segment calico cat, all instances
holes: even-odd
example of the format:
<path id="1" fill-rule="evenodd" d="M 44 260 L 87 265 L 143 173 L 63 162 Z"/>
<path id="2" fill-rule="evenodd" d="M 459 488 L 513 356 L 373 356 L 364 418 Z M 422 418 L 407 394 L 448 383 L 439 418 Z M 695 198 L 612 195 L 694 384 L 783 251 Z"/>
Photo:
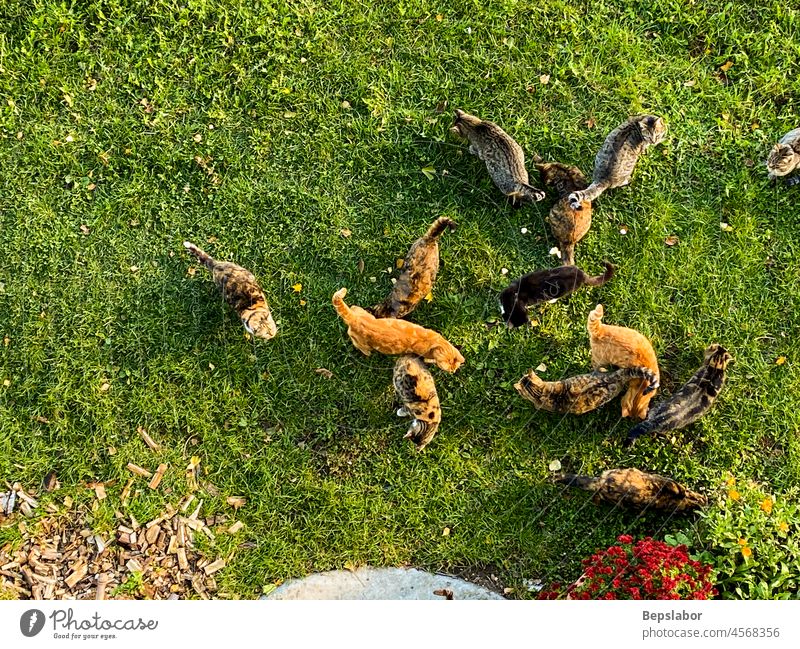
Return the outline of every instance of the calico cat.
<path id="1" fill-rule="evenodd" d="M 641 154 L 649 147 L 663 141 L 666 135 L 666 126 L 662 118 L 650 115 L 638 115 L 629 118 L 609 134 L 596 156 L 592 183 L 584 190 L 575 191 L 568 196 L 572 209 L 579 210 L 583 201 L 593 202 L 606 190 L 629 184 L 636 163 Z"/>
<path id="2" fill-rule="evenodd" d="M 446 228 L 453 230 L 458 226 L 454 221 L 446 217 L 440 217 L 431 225 L 426 234 L 413 243 L 405 258 L 402 272 L 387 299 L 381 304 L 368 310 L 377 318 L 401 318 L 412 312 L 418 304 L 432 289 L 439 268 L 439 257 L 438 238 Z"/>
<path id="3" fill-rule="evenodd" d="M 559 244 L 559 248 L 562 253 L 562 265 L 571 266 L 575 264 L 574 252 L 575 244 L 583 238 L 590 228 L 592 220 L 591 202 L 583 200 L 580 209 L 572 209 L 567 196 L 573 192 L 584 189 L 589 185 L 584 175 L 577 167 L 565 165 L 557 162 L 551 163 L 545 163 L 537 162 L 536 167 L 539 171 L 543 182 L 548 187 L 552 187 L 557 191 L 559 198 L 550 210 L 548 218 L 553 234 Z"/>
<path id="4" fill-rule="evenodd" d="M 646 419 L 631 429 L 623 445 L 630 446 L 642 435 L 653 432 L 662 433 L 686 427 L 704 415 L 712 406 L 724 384 L 726 368 L 733 358 L 725 348 L 715 342 L 705 350 L 703 365 L 672 397 L 655 405 L 649 412 Z"/>
<path id="5" fill-rule="evenodd" d="M 618 326 L 604 325 L 601 320 L 604 314 L 603 306 L 599 304 L 588 316 L 587 329 L 589 334 L 593 368 L 597 370 L 608 365 L 620 367 L 645 367 L 651 370 L 660 381 L 660 375 L 656 356 L 651 344 L 646 337 L 632 329 Z M 633 416 L 643 420 L 647 414 L 648 404 L 656 392 L 652 389 L 648 389 L 648 383 L 641 379 L 634 379 L 629 385 L 628 389 L 622 400 L 622 417 Z"/>
<path id="6" fill-rule="evenodd" d="M 529 322 L 526 310 L 529 306 L 568 295 L 583 286 L 602 286 L 614 276 L 615 268 L 611 263 L 604 262 L 606 270 L 602 275 L 590 276 L 576 266 L 563 266 L 553 269 L 538 270 L 520 277 L 503 290 L 500 296 L 501 315 L 509 327 L 518 327 Z"/>
<path id="7" fill-rule="evenodd" d="M 524 202 L 539 202 L 546 196 L 543 191 L 529 185 L 529 177 L 522 148 L 506 133 L 497 125 L 489 121 L 484 121 L 461 110 L 456 110 L 454 122 L 450 130 L 460 136 L 470 140 L 469 152 L 484 161 L 491 177 L 495 184 L 510 200 L 516 206 Z"/>
<path id="8" fill-rule="evenodd" d="M 398 358 L 393 371 L 393 383 L 398 399 L 404 404 L 397 412 L 397 416 L 409 416 L 413 418 L 405 438 L 410 439 L 416 444 L 417 450 L 422 451 L 435 435 L 441 422 L 441 408 L 433 377 L 419 356 L 405 355 Z"/>
<path id="9" fill-rule="evenodd" d="M 647 367 L 631 367 L 609 372 L 596 372 L 570 377 L 561 381 L 547 382 L 542 380 L 531 370 L 514 385 L 520 396 L 533 403 L 537 409 L 566 414 L 567 413 L 579 415 L 595 410 L 615 398 L 634 378 L 644 379 L 648 385 L 647 391 L 655 390 L 659 385 L 657 376 Z"/>
<path id="10" fill-rule="evenodd" d="M 640 511 L 650 509 L 671 512 L 689 511 L 707 505 L 707 498 L 703 495 L 690 490 L 673 480 L 656 474 L 646 473 L 636 469 L 614 469 L 604 471 L 600 477 L 581 476 L 570 474 L 559 474 L 553 478 L 557 482 L 583 489 L 594 493 L 592 500 L 596 504 L 603 503 Z"/>
<path id="11" fill-rule="evenodd" d="M 246 330 L 256 337 L 268 340 L 274 337 L 277 333 L 277 327 L 263 293 L 253 274 L 244 268 L 234 263 L 217 261 L 194 244 L 186 240 L 183 246 L 211 271 L 214 282 L 221 291 L 225 300 L 238 314 Z"/>
<path id="12" fill-rule="evenodd" d="M 438 333 L 408 321 L 392 318 L 376 318 L 366 310 L 357 306 L 349 307 L 343 302 L 348 289 L 342 288 L 333 295 L 332 302 L 338 314 L 348 326 L 348 334 L 356 348 L 369 357 L 373 351 L 389 355 L 417 354 L 429 362 L 435 362 L 438 367 L 449 372 L 455 372 L 464 361 L 464 357 L 454 346 Z"/>
<path id="13" fill-rule="evenodd" d="M 779 177 L 786 177 L 786 186 L 792 186 L 800 183 L 800 175 L 796 175 L 792 177 L 787 177 L 791 173 L 796 170 L 800 170 L 800 127 L 789 132 L 775 145 L 771 151 L 766 164 L 769 174 L 769 179 L 774 181 Z"/>

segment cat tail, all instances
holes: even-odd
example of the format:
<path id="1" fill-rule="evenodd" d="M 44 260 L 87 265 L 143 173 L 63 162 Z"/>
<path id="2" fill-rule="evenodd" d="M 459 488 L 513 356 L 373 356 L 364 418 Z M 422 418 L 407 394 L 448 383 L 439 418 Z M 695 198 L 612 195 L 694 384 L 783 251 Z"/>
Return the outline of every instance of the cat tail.
<path id="1" fill-rule="evenodd" d="M 627 448 L 633 445 L 637 439 L 641 436 L 649 433 L 657 427 L 653 420 L 644 420 L 632 428 L 623 442 L 623 447 Z"/>
<path id="2" fill-rule="evenodd" d="M 183 246 L 200 261 L 204 265 L 209 269 L 212 270 L 215 264 L 215 260 L 209 255 L 197 246 L 189 241 L 184 241 Z"/>
<path id="3" fill-rule="evenodd" d="M 579 488 L 589 491 L 596 491 L 600 485 L 600 480 L 594 477 L 571 474 L 564 474 L 560 473 L 553 476 L 553 481 L 564 484 L 568 486 Z"/>
<path id="4" fill-rule="evenodd" d="M 560 242 L 560 248 L 562 255 L 562 266 L 575 266 L 575 254 L 574 256 L 575 247 L 574 243 Z"/>
<path id="5" fill-rule="evenodd" d="M 448 217 L 440 217 L 433 223 L 425 234 L 425 238 L 430 239 L 437 239 L 446 229 L 455 230 L 457 227 L 457 223 Z"/>
<path id="6" fill-rule="evenodd" d="M 637 367 L 627 368 L 624 370 L 627 376 L 629 376 L 631 380 L 636 379 L 641 379 L 647 382 L 647 386 L 642 393 L 644 395 L 654 391 L 660 387 L 660 381 L 658 375 L 649 368 L 641 366 Z"/>
<path id="7" fill-rule="evenodd" d="M 594 182 L 585 189 L 569 194 L 568 199 L 570 206 L 573 210 L 582 210 L 582 201 L 592 202 L 600 196 L 606 188 L 605 185 Z"/>
<path id="8" fill-rule="evenodd" d="M 603 306 L 599 303 L 590 313 L 587 320 L 587 329 L 590 335 L 599 335 L 601 332 L 602 324 L 602 320 L 604 313 Z"/>
<path id="9" fill-rule="evenodd" d="M 604 260 L 605 272 L 601 275 L 587 278 L 585 283 L 589 286 L 601 286 L 611 279 L 615 272 L 615 266 Z"/>
<path id="10" fill-rule="evenodd" d="M 332 303 L 335 308 L 337 313 L 348 325 L 352 318 L 352 312 L 349 307 L 345 304 L 344 299 L 347 293 L 347 288 L 341 288 L 332 296 Z"/>

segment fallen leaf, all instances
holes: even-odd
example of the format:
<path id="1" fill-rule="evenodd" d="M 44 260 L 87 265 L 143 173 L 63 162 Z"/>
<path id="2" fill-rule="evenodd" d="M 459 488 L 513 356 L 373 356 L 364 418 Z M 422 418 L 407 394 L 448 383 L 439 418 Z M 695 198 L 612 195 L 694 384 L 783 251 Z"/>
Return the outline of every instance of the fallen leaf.
<path id="1" fill-rule="evenodd" d="M 396 268 L 399 269 L 403 267 L 404 265 L 404 259 L 402 258 L 397 258 L 396 261 Z"/>
<path id="2" fill-rule="evenodd" d="M 585 123 L 588 128 L 593 128 L 596 126 L 596 122 L 594 118 L 590 117 Z"/>
<path id="3" fill-rule="evenodd" d="M 621 226 L 619 230 L 619 233 L 624 236 L 625 235 L 627 235 L 628 231 L 628 230 L 627 226 Z"/>
<path id="4" fill-rule="evenodd" d="M 80 227 L 81 232 L 85 235 L 88 235 L 90 232 L 90 228 L 84 224 L 83 223 Z"/>
<path id="5" fill-rule="evenodd" d="M 503 267 L 500 272 L 501 272 L 501 275 L 507 275 L 509 271 L 507 268 Z"/>
<path id="6" fill-rule="evenodd" d="M 284 118 L 289 119 L 296 117 L 297 113 L 295 112 L 290 111 L 286 111 L 283 116 Z"/>
<path id="7" fill-rule="evenodd" d="M 347 101 L 342 101 L 341 106 L 341 107 L 345 109 L 349 109 L 351 108 L 351 104 Z"/>
<path id="8" fill-rule="evenodd" d="M 363 259 L 359 259 L 358 265 L 358 269 L 359 273 L 363 273 L 365 268 L 365 265 Z"/>
<path id="9" fill-rule="evenodd" d="M 432 302 L 433 298 L 432 293 L 430 292 L 423 298 L 428 302 Z"/>
<path id="10" fill-rule="evenodd" d="M 9 379 L 5 379 L 3 382 L 3 386 L 5 387 L 9 387 L 11 385 L 11 381 Z"/>
<path id="11" fill-rule="evenodd" d="M 96 189 L 96 184 L 94 183 L 89 183 L 91 184 L 87 185 L 87 190 L 92 191 Z"/>
<path id="12" fill-rule="evenodd" d="M 732 61 L 728 60 L 726 63 L 719 67 L 722 72 L 726 72 L 732 68 L 734 64 Z"/>
<path id="13" fill-rule="evenodd" d="M 443 15 L 441 14 L 437 14 L 435 18 L 437 22 L 441 22 L 443 19 Z"/>
<path id="14" fill-rule="evenodd" d="M 548 468 L 551 471 L 558 471 L 560 470 L 562 466 L 559 460 L 555 459 L 549 463 Z"/>
<path id="15" fill-rule="evenodd" d="M 535 368 L 537 372 L 546 372 L 547 368 L 546 364 L 542 363 L 541 363 Z"/>
<path id="16" fill-rule="evenodd" d="M 665 244 L 670 247 L 675 245 L 679 242 L 679 238 L 675 235 L 669 235 L 665 240 Z"/>
<path id="17" fill-rule="evenodd" d="M 340 234 L 345 238 L 349 238 L 352 234 L 351 230 L 350 230 L 346 228 L 340 230 Z"/>
<path id="18" fill-rule="evenodd" d="M 724 231 L 732 231 L 733 227 L 729 225 L 729 224 L 725 222 L 721 222 L 720 224 L 720 228 Z"/>
<path id="19" fill-rule="evenodd" d="M 443 113 L 446 108 L 448 104 L 447 100 L 443 100 L 439 102 L 438 101 L 435 111 L 438 115 L 439 114 Z"/>
<path id="20" fill-rule="evenodd" d="M 780 356 L 776 359 L 775 364 L 778 365 L 783 365 L 786 361 L 786 357 L 784 356 Z"/>
<path id="21" fill-rule="evenodd" d="M 558 247 L 552 247 L 549 252 L 550 255 L 556 256 L 560 259 L 562 257 L 562 253 Z"/>
<path id="22" fill-rule="evenodd" d="M 243 497 L 239 497 L 231 496 L 226 498 L 226 503 L 231 506 L 236 510 L 237 510 L 246 504 L 246 499 Z"/>
<path id="23" fill-rule="evenodd" d="M 193 137 L 194 142 L 198 143 L 202 142 L 202 135 L 198 133 L 199 134 L 195 134 Z"/>
<path id="24" fill-rule="evenodd" d="M 422 173 L 426 176 L 427 179 L 432 180 L 435 176 L 435 168 L 431 166 L 426 166 L 421 169 Z"/>
<path id="25" fill-rule="evenodd" d="M 46 475 L 43 481 L 43 485 L 44 489 L 48 492 L 52 492 L 57 488 L 58 484 L 57 476 L 55 471 L 51 469 Z"/>
<path id="26" fill-rule="evenodd" d="M 101 392 L 106 392 L 110 389 L 111 385 L 107 382 L 103 382 L 105 383 L 101 384 L 100 389 Z"/>
<path id="27" fill-rule="evenodd" d="M 445 536 L 449 536 L 451 531 L 449 527 L 445 527 L 443 530 L 442 535 Z"/>
<path id="28" fill-rule="evenodd" d="M 548 84 L 551 78 L 549 74 L 544 74 L 539 77 L 540 83 L 544 84 Z"/>
<path id="29" fill-rule="evenodd" d="M 299 293 L 302 289 L 302 284 L 300 283 L 299 283 L 292 285 L 292 287 L 293 291 Z"/>
<path id="30" fill-rule="evenodd" d="M 302 299 L 299 302 L 300 306 L 305 306 L 307 304 L 306 300 Z"/>
<path id="31" fill-rule="evenodd" d="M 323 376 L 327 379 L 329 379 L 333 377 L 333 372 L 325 368 L 320 367 L 315 369 L 315 372 Z"/>
<path id="32" fill-rule="evenodd" d="M 187 269 L 187 273 L 190 277 L 194 277 L 196 273 L 196 268 L 192 266 L 191 266 Z"/>
<path id="33" fill-rule="evenodd" d="M 686 87 L 692 87 L 696 84 L 696 80 L 692 79 L 693 80 L 688 80 L 683 83 L 683 86 Z"/>

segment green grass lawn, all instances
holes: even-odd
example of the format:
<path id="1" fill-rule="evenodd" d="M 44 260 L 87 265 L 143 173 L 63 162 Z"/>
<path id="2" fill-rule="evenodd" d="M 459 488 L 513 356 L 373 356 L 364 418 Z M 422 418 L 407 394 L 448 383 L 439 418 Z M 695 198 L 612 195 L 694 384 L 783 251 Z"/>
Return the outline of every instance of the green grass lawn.
<path id="1" fill-rule="evenodd" d="M 53 497 L 93 498 L 86 481 L 116 481 L 93 515 L 97 530 L 111 530 L 130 461 L 152 469 L 163 461 L 171 466 L 158 492 L 139 480 L 128 510 L 144 521 L 187 492 L 183 469 L 196 454 L 214 495 L 201 490 L 205 512 L 232 512 L 224 497 L 245 496 L 248 503 L 236 514 L 247 526 L 237 538 L 218 536 L 216 553 L 234 558 L 220 577 L 221 590 L 243 597 L 258 596 L 264 584 L 346 565 L 412 565 L 436 570 L 489 569 L 524 596 L 523 579 L 572 580 L 580 573 L 579 559 L 623 533 L 659 536 L 691 525 L 691 520 L 594 507 L 581 492 L 566 494 L 547 483 L 548 463 L 558 458 L 566 470 L 592 472 L 625 465 L 664 473 L 702 491 L 716 488 L 727 472 L 767 482 L 777 493 L 799 482 L 800 191 L 768 185 L 763 162 L 773 141 L 800 124 L 800 10 L 781 0 L 682 3 L 677 0 L 395 3 L 316 2 L 106 1 L 4 0 L 0 7 L 0 373 L 0 478 L 34 488 L 54 468 L 63 486 Z M 605 258 L 619 265 L 612 283 L 536 309 L 537 326 L 515 331 L 485 326 L 498 316 L 497 295 L 513 276 L 557 263 L 545 217 L 551 200 L 515 211 L 505 203 L 480 162 L 448 132 L 454 107 L 494 120 L 518 140 L 527 153 L 578 165 L 588 173 L 604 136 L 630 114 L 647 111 L 666 117 L 669 139 L 642 157 L 630 187 L 608 192 L 596 203 L 593 228 L 577 249 L 577 265 L 596 274 Z M 650 337 L 661 363 L 663 394 L 669 394 L 698 368 L 705 345 L 720 341 L 736 356 L 717 407 L 700 423 L 667 439 L 646 438 L 628 452 L 620 444 L 632 422 L 619 419 L 619 401 L 578 419 L 537 412 L 517 396 L 512 385 L 525 371 L 545 362 L 547 379 L 588 371 L 590 359 L 585 317 L 598 301 L 606 307 L 606 323 L 632 326 Z M 396 258 L 441 214 L 461 225 L 441 238 L 442 264 L 432 300 L 410 317 L 461 346 L 467 363 L 453 376 L 434 370 L 444 415 L 439 434 L 421 455 L 402 437 L 408 423 L 394 415 L 390 357 L 357 353 L 329 301 L 334 290 L 346 285 L 349 304 L 372 305 L 387 295 Z M 253 344 L 204 271 L 190 277 L 184 238 L 256 272 L 280 326 L 277 339 Z M 154 454 L 135 431 L 141 425 L 164 447 Z M 0 544 L 18 533 L 5 527 Z"/>

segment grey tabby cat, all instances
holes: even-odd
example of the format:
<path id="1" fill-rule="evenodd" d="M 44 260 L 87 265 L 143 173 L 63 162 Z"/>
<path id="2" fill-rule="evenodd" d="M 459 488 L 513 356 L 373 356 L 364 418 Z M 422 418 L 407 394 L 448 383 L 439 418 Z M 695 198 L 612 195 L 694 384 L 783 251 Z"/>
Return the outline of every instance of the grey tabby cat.
<path id="1" fill-rule="evenodd" d="M 628 185 L 638 158 L 649 146 L 656 145 L 663 141 L 667 130 L 663 118 L 650 115 L 637 115 L 629 118 L 609 134 L 596 156 L 592 182 L 586 189 L 571 193 L 568 198 L 571 209 L 580 210 L 582 201 L 593 201 L 606 190 Z"/>
<path id="2" fill-rule="evenodd" d="M 540 202 L 545 196 L 545 192 L 529 185 L 529 176 L 525 164 L 524 152 L 518 143 L 494 123 L 482 120 L 461 110 L 456 110 L 454 123 L 450 130 L 470 141 L 469 151 L 484 161 L 491 177 L 495 184 L 510 200 L 516 206 L 524 202 Z"/>
<path id="3" fill-rule="evenodd" d="M 786 177 L 794 171 L 800 169 L 800 127 L 787 133 L 772 149 L 766 163 L 770 181 L 775 180 L 779 177 Z M 800 175 L 796 175 L 785 180 L 787 186 L 792 186 L 800 183 Z"/>

